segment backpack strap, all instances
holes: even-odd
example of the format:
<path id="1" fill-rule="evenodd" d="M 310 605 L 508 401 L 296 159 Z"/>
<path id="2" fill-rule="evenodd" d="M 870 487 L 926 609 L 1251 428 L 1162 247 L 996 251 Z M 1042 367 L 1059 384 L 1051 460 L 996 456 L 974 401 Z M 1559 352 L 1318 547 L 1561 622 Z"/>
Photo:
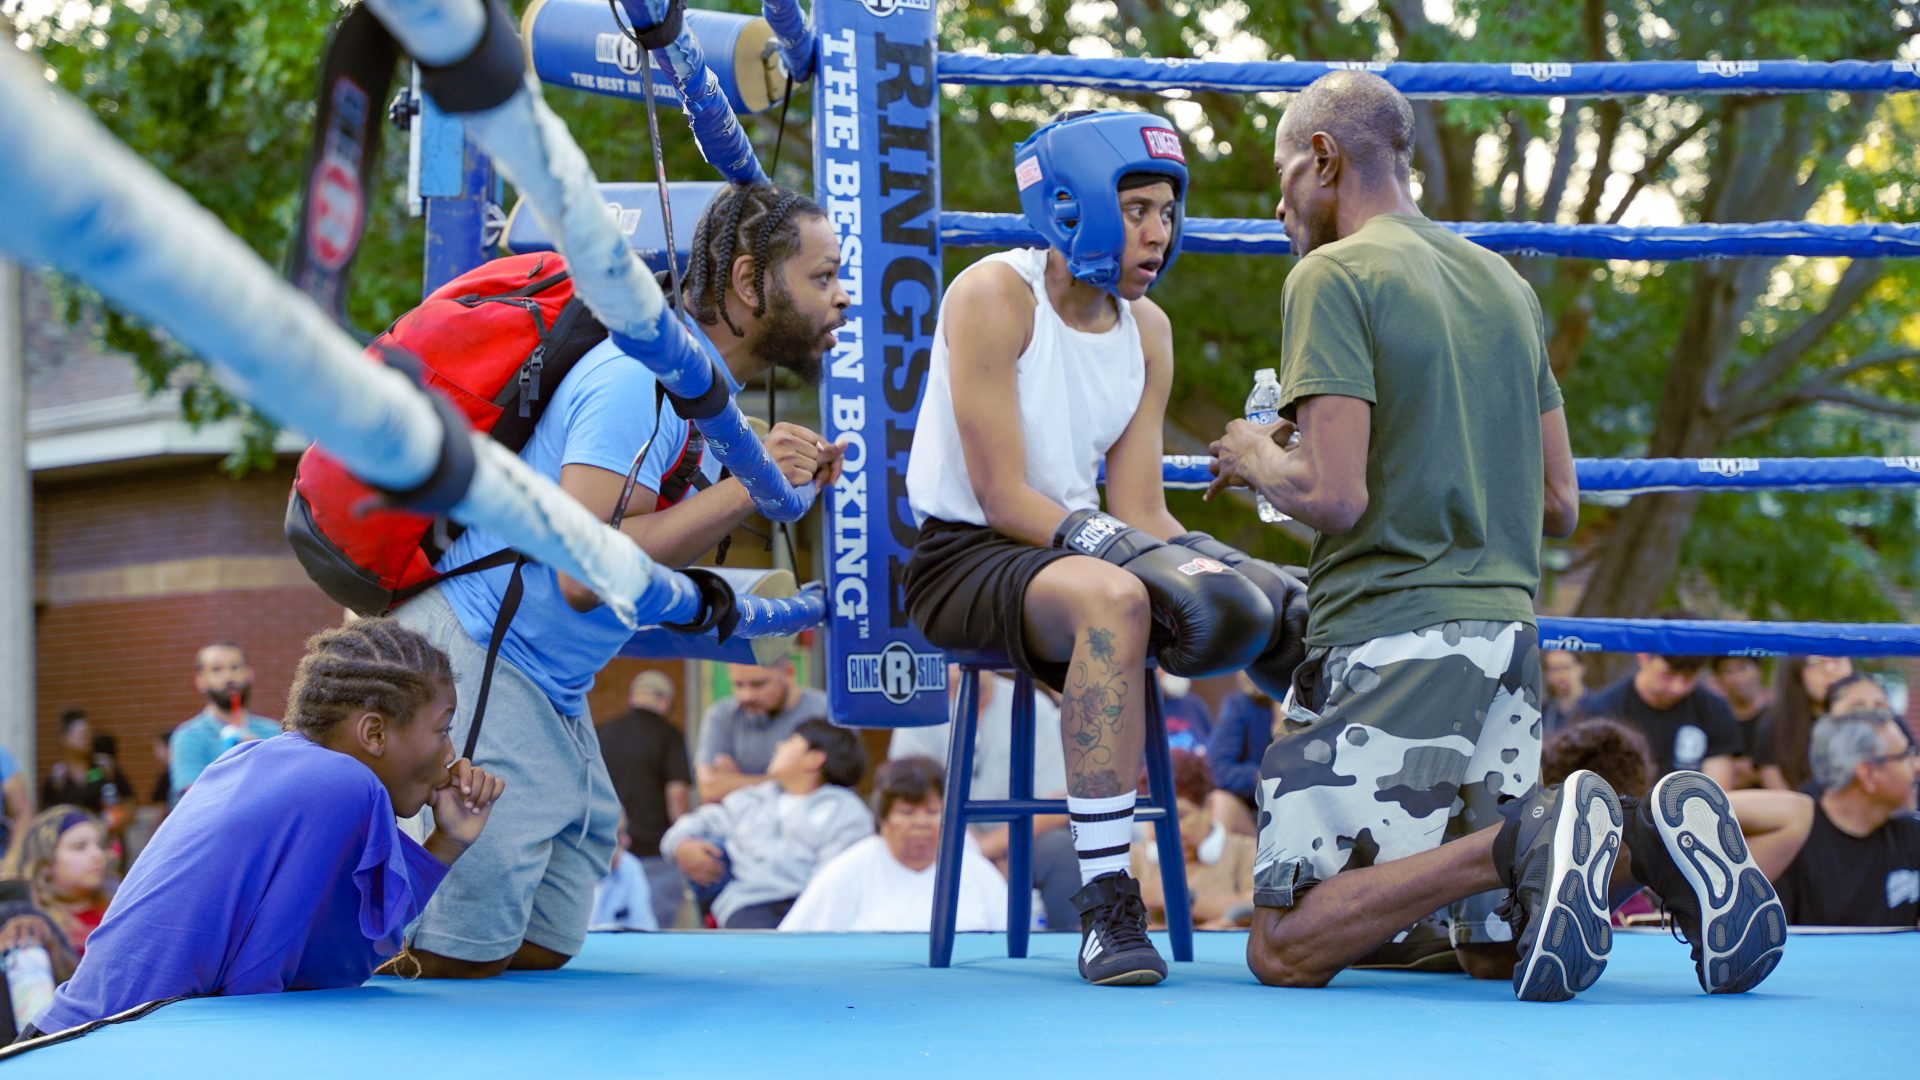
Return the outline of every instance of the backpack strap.
<path id="1" fill-rule="evenodd" d="M 524 592 L 523 569 L 526 561 L 525 557 L 515 555 L 510 581 L 501 601 L 488 644 L 482 678 L 462 756 L 472 762 L 490 694 L 491 684 L 499 653 L 508 627 L 521 601 Z M 466 570 L 476 564 L 467 564 Z"/>
<path id="2" fill-rule="evenodd" d="M 677 459 L 663 475 L 657 497 L 656 509 L 662 509 L 679 503 L 692 491 L 702 490 L 709 485 L 700 469 L 706 442 L 697 427 L 688 422 L 686 440 Z M 656 433 L 660 421 L 664 419 L 663 407 L 667 394 L 664 384 L 656 381 Z"/>

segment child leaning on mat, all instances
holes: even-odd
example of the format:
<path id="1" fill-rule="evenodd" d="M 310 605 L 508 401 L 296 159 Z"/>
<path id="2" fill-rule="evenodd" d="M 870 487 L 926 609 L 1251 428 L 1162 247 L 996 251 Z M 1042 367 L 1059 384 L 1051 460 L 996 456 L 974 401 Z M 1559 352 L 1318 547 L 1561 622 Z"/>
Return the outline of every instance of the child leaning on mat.
<path id="1" fill-rule="evenodd" d="M 480 835 L 505 782 L 455 756 L 449 735 L 456 699 L 448 660 L 421 636 L 386 619 L 365 619 L 313 636 L 289 692 L 284 734 L 232 748 L 204 772 L 161 827 L 120 888 L 76 973 L 32 1027 L 52 1033 L 115 1015 L 144 1003 L 189 996 L 235 995 L 357 986 L 401 946 L 402 930 L 419 914 L 455 859 Z M 423 847 L 399 831 L 395 821 L 431 804 L 437 827 Z"/>

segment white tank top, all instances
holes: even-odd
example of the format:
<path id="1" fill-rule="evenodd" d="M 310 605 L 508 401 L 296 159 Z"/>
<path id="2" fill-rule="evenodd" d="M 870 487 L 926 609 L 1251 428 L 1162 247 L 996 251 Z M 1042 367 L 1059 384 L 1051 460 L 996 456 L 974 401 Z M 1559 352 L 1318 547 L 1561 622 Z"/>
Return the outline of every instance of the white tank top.
<path id="1" fill-rule="evenodd" d="M 1087 333 L 1065 325 L 1051 304 L 1044 281 L 1049 248 L 1014 250 L 987 255 L 960 276 L 990 262 L 1011 266 L 1030 286 L 1036 299 L 1030 343 L 1016 361 L 1016 389 L 1025 451 L 1027 484 L 1072 511 L 1100 507 L 1096 470 L 1137 412 L 1145 384 L 1145 361 L 1137 326 L 1128 304 L 1120 303 L 1117 325 L 1101 333 Z M 917 525 L 930 517 L 985 526 L 986 518 L 973 491 L 953 410 L 944 301 L 934 337 L 930 374 L 917 421 L 908 467 L 908 495 Z"/>

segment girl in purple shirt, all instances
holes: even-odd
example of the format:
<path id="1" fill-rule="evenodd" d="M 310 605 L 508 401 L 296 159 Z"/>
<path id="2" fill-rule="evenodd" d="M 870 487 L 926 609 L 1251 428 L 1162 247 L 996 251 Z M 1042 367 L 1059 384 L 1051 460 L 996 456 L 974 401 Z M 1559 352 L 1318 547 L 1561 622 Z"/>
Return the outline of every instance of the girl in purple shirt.
<path id="1" fill-rule="evenodd" d="M 284 734 L 235 747 L 206 769 L 165 822 L 121 886 L 76 973 L 25 1033 L 57 1032 L 109 1018 L 147 1003 L 193 996 L 235 995 L 358 986 L 401 947 L 402 930 L 418 915 L 454 860 L 478 837 L 505 782 L 455 756 L 449 734 L 455 707 L 454 686 L 446 657 L 419 635 L 384 619 L 365 619 L 313 636 L 290 689 Z M 399 831 L 394 818 L 411 815 L 431 804 L 437 828 L 423 847 Z"/>

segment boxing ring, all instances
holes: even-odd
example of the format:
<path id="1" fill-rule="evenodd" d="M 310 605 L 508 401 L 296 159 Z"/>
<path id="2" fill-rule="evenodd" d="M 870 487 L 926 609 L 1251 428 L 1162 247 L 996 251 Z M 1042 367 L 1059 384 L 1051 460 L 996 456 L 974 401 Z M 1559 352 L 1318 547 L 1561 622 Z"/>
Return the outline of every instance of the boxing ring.
<path id="1" fill-rule="evenodd" d="M 1700 995 L 1684 947 L 1655 934 L 1621 933 L 1607 977 L 1573 1003 L 1546 1009 L 1514 1004 L 1509 986 L 1444 975 L 1348 972 L 1323 991 L 1256 990 L 1237 933 L 1197 934 L 1196 957 L 1158 987 L 1134 991 L 1088 989 L 1074 973 L 1071 935 L 1037 936 L 1032 960 L 1007 960 L 998 935 L 966 935 L 951 969 L 927 969 L 920 935 L 706 934 L 596 935 L 568 968 L 470 983 L 377 978 L 361 989 L 177 1002 L 75 1038 L 6 1055 L 8 1076 L 99 1076 L 132 1065 L 145 1076 L 202 1076 L 251 1067 L 286 1076 L 353 1076 L 448 1069 L 474 1075 L 843 1075 L 1243 1069 L 1296 1063 L 1345 1075 L 1405 1075 L 1445 1055 L 1509 1068 L 1664 1067 L 1692 1074 L 1753 1076 L 1887 1067 L 1911 1056 L 1893 1035 L 1912 1029 L 1908 976 L 1920 962 L 1920 934 L 1795 937 L 1779 970 L 1755 993 L 1724 999 Z M 0 251 L 70 271 L 209 359 L 241 397 L 319 442 L 398 502 L 493 527 L 529 553 L 594 586 L 638 632 L 636 649 L 710 656 L 727 645 L 824 623 L 830 705 L 843 723 L 887 728 L 944 720 L 946 664 L 907 624 L 899 580 L 913 533 L 904 473 L 940 295 L 942 247 L 1024 243 L 1034 237 L 1019 218 L 945 211 L 939 193 L 939 84 L 950 82 L 1251 91 L 1297 89 L 1336 65 L 940 54 L 931 0 L 818 0 L 811 21 L 793 0 L 768 0 L 766 17 L 785 74 L 814 86 L 815 189 L 843 245 L 842 280 L 854 301 L 822 389 L 822 431 L 849 444 L 845 477 L 822 498 L 827 516 L 823 580 L 788 597 L 756 597 L 658 566 L 496 445 L 468 433 L 394 371 L 365 363 L 341 328 L 69 102 L 50 95 L 26 58 L 0 57 L 0 196 L 42 212 L 0 218 Z M 646 184 L 610 198 L 567 132 L 498 44 L 514 31 L 469 0 L 373 0 L 371 7 L 434 76 L 426 80 L 421 188 L 430 227 L 428 288 L 485 257 L 498 230 L 513 248 L 558 247 L 572 262 L 581 295 L 632 353 L 703 410 L 697 420 L 772 519 L 795 520 L 812 502 L 774 471 L 661 298 L 609 204 L 646 204 Z M 1414 96 L 1900 91 L 1920 89 L 1912 63 L 1367 64 Z M 595 7 L 606 21 L 550 34 L 573 58 L 557 66 L 528 14 L 533 74 L 562 85 L 680 102 L 707 159 L 728 180 L 764 176 L 735 115 L 746 106 L 709 68 L 695 20 L 642 57 L 600 3 L 546 0 L 547 14 Z M 1457 224 L 1457 230 L 1495 250 L 1594 258 L 1665 259 L 1773 255 L 1920 256 L 1920 226 L 1782 223 L 1651 228 Z M 1541 619 L 1543 648 L 1765 655 L 1793 652 L 1870 656 L 1920 655 L 1920 626 Z M 1579 462 L 1583 493 L 1920 485 L 1920 457 Z M 1273 222 L 1189 219 L 1186 250 L 1278 254 L 1285 244 Z M 486 206 L 494 168 L 514 181 L 526 204 L 505 228 Z M 622 0 L 634 28 L 662 20 L 661 0 Z M 1205 463 L 1168 458 L 1169 487 L 1200 482 Z M 230 325 L 191 317 L 212 310 L 249 313 Z M 1809 1040 L 1817 1029 L 1858 1033 L 1848 1039 Z"/>

